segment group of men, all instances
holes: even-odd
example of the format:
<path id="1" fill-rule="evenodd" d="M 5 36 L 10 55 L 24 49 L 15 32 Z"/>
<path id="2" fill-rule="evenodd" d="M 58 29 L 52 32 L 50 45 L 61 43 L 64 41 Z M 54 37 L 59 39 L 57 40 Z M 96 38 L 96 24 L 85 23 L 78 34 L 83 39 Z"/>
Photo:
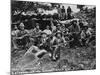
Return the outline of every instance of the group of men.
<path id="1" fill-rule="evenodd" d="M 86 26 L 83 25 L 85 24 L 81 22 L 83 21 L 76 22 L 78 21 L 74 20 L 68 24 L 70 25 L 68 26 L 65 25 L 67 24 L 61 24 L 58 20 L 58 22 L 55 26 L 54 24 L 52 18 L 50 21 L 51 24 L 46 26 L 46 29 L 42 30 L 41 31 L 39 23 L 36 23 L 35 27 L 29 30 L 25 29 L 25 26 L 23 22 L 20 23 L 19 26 L 15 25 L 14 30 L 11 31 L 12 39 L 11 38 L 12 44 L 12 46 L 13 50 L 12 48 L 13 52 L 15 50 L 21 49 L 19 50 L 25 49 L 23 50 L 27 50 L 31 49 L 29 48 L 34 49 L 30 47 L 33 47 L 42 51 L 43 50 L 45 50 L 47 54 L 48 52 L 50 57 L 53 60 L 58 60 L 60 57 L 60 53 L 64 46 L 65 48 L 66 46 L 66 51 L 68 47 L 69 48 L 74 48 L 83 47 L 87 47 L 91 41 L 95 40 L 95 30 L 93 28 Z"/>

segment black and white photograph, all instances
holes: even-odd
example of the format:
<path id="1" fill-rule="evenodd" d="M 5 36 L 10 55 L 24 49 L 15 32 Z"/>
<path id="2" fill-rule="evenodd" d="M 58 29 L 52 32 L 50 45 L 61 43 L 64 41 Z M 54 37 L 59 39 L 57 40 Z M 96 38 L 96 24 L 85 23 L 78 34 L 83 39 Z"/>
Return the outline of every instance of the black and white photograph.
<path id="1" fill-rule="evenodd" d="M 45 2 L 31 1 L 27 1 L 11 0 L 11 21 L 11 26 L 10 24 L 11 30 L 11 56 L 10 69 L 11 75 L 17 75 L 30 74 L 41 73 L 60 72 L 74 71 L 91 70 L 95 70 L 96 68 L 96 5 L 89 5 L 60 3 Z"/>

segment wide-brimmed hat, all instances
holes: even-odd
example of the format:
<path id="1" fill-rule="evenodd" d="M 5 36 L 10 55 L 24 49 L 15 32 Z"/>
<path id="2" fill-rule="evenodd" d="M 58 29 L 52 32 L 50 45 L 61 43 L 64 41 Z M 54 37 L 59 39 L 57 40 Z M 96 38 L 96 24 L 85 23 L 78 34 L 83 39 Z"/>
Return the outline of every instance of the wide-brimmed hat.
<path id="1" fill-rule="evenodd" d="M 36 23 L 36 26 L 39 26 L 39 23 Z"/>
<path id="2" fill-rule="evenodd" d="M 20 23 L 19 27 L 20 25 L 20 27 L 24 27 L 24 23 Z"/>
<path id="3" fill-rule="evenodd" d="M 62 37 L 62 32 L 61 31 L 57 31 L 55 35 L 56 36 L 58 35 L 56 34 L 61 34 Z"/>
<path id="4" fill-rule="evenodd" d="M 42 30 L 41 35 L 44 34 L 48 35 L 47 34 L 47 33 L 43 31 Z"/>
<path id="5" fill-rule="evenodd" d="M 72 23 L 77 23 L 77 20 L 73 20 Z"/>
<path id="6" fill-rule="evenodd" d="M 58 23 L 57 26 L 60 26 L 60 23 Z"/>

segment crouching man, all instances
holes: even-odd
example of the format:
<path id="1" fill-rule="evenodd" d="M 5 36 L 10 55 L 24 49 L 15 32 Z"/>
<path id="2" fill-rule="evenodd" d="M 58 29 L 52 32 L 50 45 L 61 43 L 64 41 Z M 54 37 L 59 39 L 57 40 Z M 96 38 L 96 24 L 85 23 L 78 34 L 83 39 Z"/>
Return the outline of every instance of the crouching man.
<path id="1" fill-rule="evenodd" d="M 63 37 L 61 32 L 59 31 L 58 31 L 51 41 L 52 45 L 52 59 L 55 61 L 59 59 L 60 59 L 60 52 L 61 48 L 64 44 L 65 42 L 66 44 L 65 38 Z"/>

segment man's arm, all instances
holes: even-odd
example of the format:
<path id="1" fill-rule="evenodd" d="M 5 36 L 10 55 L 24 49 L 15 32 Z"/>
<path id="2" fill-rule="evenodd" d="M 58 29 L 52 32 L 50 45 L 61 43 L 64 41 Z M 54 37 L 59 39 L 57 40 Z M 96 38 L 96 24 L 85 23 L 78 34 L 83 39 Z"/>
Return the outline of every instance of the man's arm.
<path id="1" fill-rule="evenodd" d="M 52 45 L 53 43 L 56 38 L 57 37 L 53 37 L 53 38 L 50 42 Z"/>
<path id="2" fill-rule="evenodd" d="M 62 37 L 64 44 L 66 41 L 64 37 L 63 37 Z"/>

